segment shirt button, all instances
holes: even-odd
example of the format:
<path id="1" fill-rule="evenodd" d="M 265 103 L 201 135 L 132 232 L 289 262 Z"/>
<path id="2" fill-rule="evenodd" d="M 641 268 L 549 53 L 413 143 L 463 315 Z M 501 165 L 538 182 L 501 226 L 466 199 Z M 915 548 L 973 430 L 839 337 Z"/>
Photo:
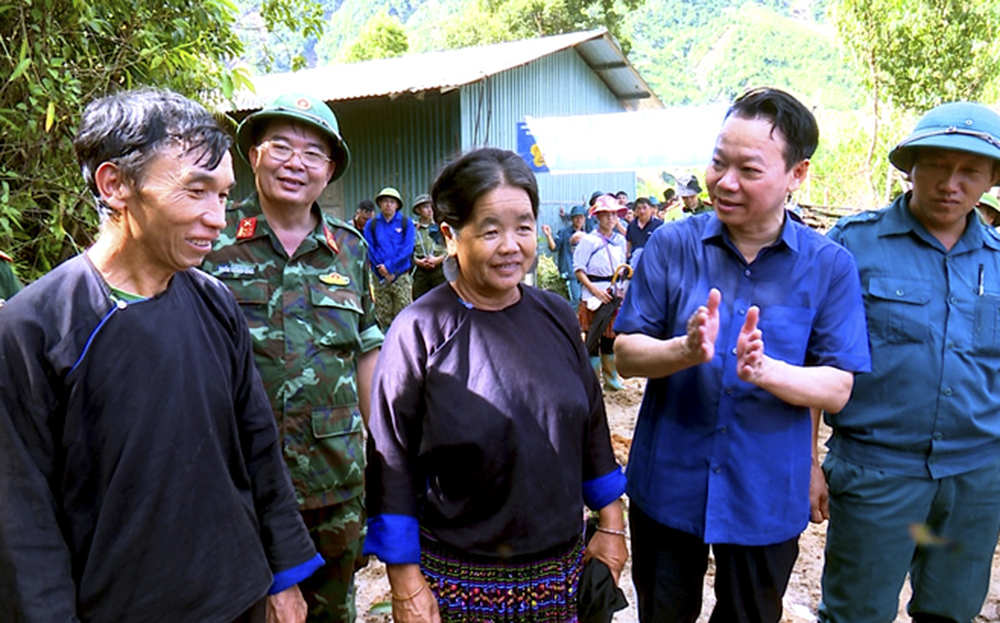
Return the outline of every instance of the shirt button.
<path id="1" fill-rule="evenodd" d="M 744 275 L 748 277 L 751 276 L 752 272 L 749 268 L 744 271 Z"/>
<path id="2" fill-rule="evenodd" d="M 943 434 L 939 432 L 935 433 L 934 432 L 933 439 L 935 440 L 939 440 L 943 439 Z"/>
<path id="3" fill-rule="evenodd" d="M 746 314 L 746 310 L 741 308 L 741 309 L 738 310 L 738 312 L 740 315 L 744 315 Z"/>
<path id="4" fill-rule="evenodd" d="M 721 467 L 716 467 L 713 469 L 714 473 L 718 474 L 721 473 Z"/>
<path id="5" fill-rule="evenodd" d="M 897 289 L 895 292 L 896 295 L 900 297 L 904 295 L 904 290 L 900 289 Z"/>
<path id="6" fill-rule="evenodd" d="M 945 387 L 947 388 L 944 388 L 942 393 L 947 396 L 953 395 L 952 394 L 952 389 L 949 387 Z"/>
<path id="7" fill-rule="evenodd" d="M 733 393 L 733 388 L 731 387 L 726 387 L 725 390 L 726 395 L 732 395 Z"/>
<path id="8" fill-rule="evenodd" d="M 735 346 L 731 351 L 732 354 L 735 355 L 737 354 L 737 350 Z"/>
<path id="9" fill-rule="evenodd" d="M 720 431 L 722 434 L 726 434 L 728 430 L 729 429 L 725 426 L 721 427 Z"/>
<path id="10" fill-rule="evenodd" d="M 950 341 L 948 343 L 947 341 L 946 347 L 950 349 L 953 349 L 955 346 L 954 342 Z"/>
<path id="11" fill-rule="evenodd" d="M 950 304 L 957 304 L 957 298 L 953 296 L 952 296 L 948 298 Z"/>

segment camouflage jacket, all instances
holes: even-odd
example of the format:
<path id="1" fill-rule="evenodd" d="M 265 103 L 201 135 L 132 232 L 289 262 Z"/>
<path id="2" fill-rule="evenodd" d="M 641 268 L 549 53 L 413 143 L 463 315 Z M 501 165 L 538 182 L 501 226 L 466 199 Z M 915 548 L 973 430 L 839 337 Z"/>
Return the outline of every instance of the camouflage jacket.
<path id="1" fill-rule="evenodd" d="M 414 260 L 429 257 L 437 257 L 445 255 L 446 251 L 445 247 L 441 238 L 440 230 L 438 224 L 423 225 L 414 220 L 415 232 L 415 239 L 413 257 Z"/>
<path id="2" fill-rule="evenodd" d="M 224 282 L 235 295 L 247 319 L 252 338 L 256 364 L 269 396 L 283 442 L 283 451 L 300 506 L 305 509 L 334 505 L 362 494 L 365 462 L 362 419 L 358 406 L 356 369 L 358 356 L 380 346 L 384 338 L 375 320 L 367 267 L 367 245 L 355 229 L 319 210 L 321 222 L 289 259 L 262 212 L 256 193 L 227 210 L 227 224 L 201 268 Z"/>

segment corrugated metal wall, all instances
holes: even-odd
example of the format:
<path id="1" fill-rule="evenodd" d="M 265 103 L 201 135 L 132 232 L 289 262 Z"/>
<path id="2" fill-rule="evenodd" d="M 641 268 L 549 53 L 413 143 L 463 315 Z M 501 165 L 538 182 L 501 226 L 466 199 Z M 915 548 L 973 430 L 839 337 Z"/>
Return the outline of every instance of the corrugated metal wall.
<path id="1" fill-rule="evenodd" d="M 352 154 L 352 165 L 343 179 L 343 202 L 348 217 L 352 216 L 359 201 L 365 198 L 373 198 L 384 186 L 393 186 L 401 192 L 407 215 L 414 197 L 428 190 L 434 174 L 439 166 L 460 149 L 459 98 L 457 90 L 447 94 L 427 93 L 422 100 L 408 95 L 394 100 L 387 98 L 359 101 L 335 102 L 332 106 L 337 115 Z"/>
<path id="2" fill-rule="evenodd" d="M 360 199 L 373 197 L 383 186 L 394 186 L 403 194 L 407 215 L 413 198 L 427 190 L 438 166 L 459 151 L 485 144 L 517 150 L 517 125 L 526 115 L 543 116 L 623 112 L 622 105 L 572 48 L 448 93 L 426 92 L 423 98 L 408 96 L 330 103 L 339 120 L 341 132 L 351 150 L 352 162 L 346 175 L 325 190 L 319 202 L 325 210 L 345 220 L 351 218 Z M 537 175 L 542 205 L 539 221 L 557 228 L 562 225 L 558 215 L 561 206 L 567 213 L 573 204 L 586 202 L 593 190 L 624 190 L 634 197 L 635 175 L 630 173 Z M 253 177 L 248 165 L 234 157 L 238 183 L 233 196 L 241 199 L 253 191 Z"/>
<path id="3" fill-rule="evenodd" d="M 575 50 L 569 49 L 461 88 L 463 150 L 485 144 L 517 150 L 517 125 L 527 115 L 541 117 L 623 112 L 624 108 L 602 81 L 587 65 Z M 602 174 L 537 174 L 541 204 L 539 224 L 546 223 L 557 229 L 562 226 L 558 210 L 563 207 L 567 215 L 573 204 L 586 203 L 594 190 L 613 191 L 624 190 L 634 198 L 636 182 L 634 174 L 617 172 Z"/>

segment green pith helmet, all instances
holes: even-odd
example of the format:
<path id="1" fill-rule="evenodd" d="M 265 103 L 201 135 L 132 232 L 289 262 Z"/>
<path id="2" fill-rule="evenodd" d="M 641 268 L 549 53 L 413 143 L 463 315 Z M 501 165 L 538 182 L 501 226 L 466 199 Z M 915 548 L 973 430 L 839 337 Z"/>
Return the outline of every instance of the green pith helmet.
<path id="1" fill-rule="evenodd" d="M 1000 201 L 990 193 L 983 194 L 978 202 L 978 205 L 987 207 L 1000 214 Z"/>
<path id="2" fill-rule="evenodd" d="M 376 204 L 378 204 L 378 200 L 382 197 L 390 197 L 396 199 L 398 202 L 398 209 L 402 208 L 403 204 L 402 198 L 398 190 L 392 187 L 385 187 L 376 195 L 375 200 Z"/>
<path id="3" fill-rule="evenodd" d="M 337 118 L 327 104 L 312 96 L 295 93 L 288 93 L 278 97 L 258 111 L 247 116 L 237 127 L 237 148 L 242 157 L 249 163 L 249 151 L 260 134 L 257 130 L 262 123 L 274 120 L 286 120 L 305 124 L 330 139 L 332 151 L 331 157 L 336 166 L 330 182 L 337 180 L 346 172 L 350 162 L 350 152 L 340 133 Z"/>
<path id="4" fill-rule="evenodd" d="M 928 147 L 959 151 L 983 156 L 1000 161 L 1000 115 L 982 104 L 966 102 L 952 102 L 937 106 L 928 112 L 920 119 L 912 133 L 892 150 L 889 155 L 891 163 L 906 174 L 912 170 L 916 148 Z"/>

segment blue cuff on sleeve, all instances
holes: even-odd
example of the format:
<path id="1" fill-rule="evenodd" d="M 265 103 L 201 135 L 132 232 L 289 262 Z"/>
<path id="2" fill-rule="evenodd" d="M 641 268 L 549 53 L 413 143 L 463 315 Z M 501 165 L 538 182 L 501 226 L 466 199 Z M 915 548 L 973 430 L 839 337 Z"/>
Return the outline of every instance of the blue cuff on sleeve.
<path id="1" fill-rule="evenodd" d="M 387 514 L 369 518 L 367 525 L 367 533 L 363 549 L 363 553 L 367 555 L 375 555 L 386 564 L 397 564 L 420 563 L 419 527 L 417 519 L 411 516 Z"/>
<path id="2" fill-rule="evenodd" d="M 316 556 L 308 561 L 297 566 L 274 574 L 272 585 L 268 591 L 268 595 L 273 595 L 281 592 L 309 577 L 320 567 L 326 563 L 320 554 L 316 554 Z"/>
<path id="3" fill-rule="evenodd" d="M 603 476 L 587 481 L 583 483 L 583 495 L 585 503 L 591 510 L 598 510 L 609 504 L 620 497 L 625 492 L 626 478 L 620 467 Z"/>

